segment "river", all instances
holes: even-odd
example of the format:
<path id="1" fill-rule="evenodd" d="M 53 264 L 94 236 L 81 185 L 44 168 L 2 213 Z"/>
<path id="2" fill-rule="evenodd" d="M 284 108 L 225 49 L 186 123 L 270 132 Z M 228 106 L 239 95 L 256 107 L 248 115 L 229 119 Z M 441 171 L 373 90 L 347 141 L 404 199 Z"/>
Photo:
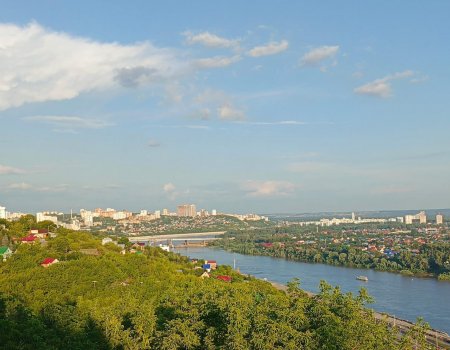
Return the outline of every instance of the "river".
<path id="1" fill-rule="evenodd" d="M 417 317 L 422 317 L 434 328 L 450 334 L 450 283 L 429 278 L 406 277 L 399 274 L 363 269 L 348 268 L 321 264 L 315 264 L 292 261 L 273 257 L 244 255 L 206 247 L 204 248 L 177 248 L 173 251 L 193 258 L 214 259 L 219 264 L 232 265 L 236 260 L 236 267 L 243 273 L 252 275 L 258 278 L 266 278 L 271 281 L 283 284 L 294 278 L 299 278 L 301 282 L 301 289 L 317 293 L 320 280 L 324 280 L 331 284 L 340 286 L 342 291 L 357 293 L 360 287 L 366 287 L 370 295 L 375 298 L 375 303 L 370 306 L 377 311 L 384 312 L 397 317 L 411 321 L 415 321 Z M 365 282 L 355 280 L 358 275 L 367 276 L 369 281 Z"/>

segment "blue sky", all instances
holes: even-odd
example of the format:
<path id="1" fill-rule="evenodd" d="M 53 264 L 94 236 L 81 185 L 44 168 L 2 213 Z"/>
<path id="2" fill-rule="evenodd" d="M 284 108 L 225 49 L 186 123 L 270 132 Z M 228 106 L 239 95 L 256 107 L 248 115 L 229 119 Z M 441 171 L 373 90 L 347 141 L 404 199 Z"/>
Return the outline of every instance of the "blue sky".
<path id="1" fill-rule="evenodd" d="M 295 212 L 433 208 L 449 207 L 450 189 L 450 105 L 448 83 L 450 79 L 450 30 L 448 1 L 348 1 L 344 2 L 266 1 L 250 2 L 174 1 L 69 1 L 0 1 L 0 203 L 12 210 L 28 211 L 106 207 L 141 209 L 175 208 L 178 203 L 192 202 L 203 208 L 229 212 Z"/>

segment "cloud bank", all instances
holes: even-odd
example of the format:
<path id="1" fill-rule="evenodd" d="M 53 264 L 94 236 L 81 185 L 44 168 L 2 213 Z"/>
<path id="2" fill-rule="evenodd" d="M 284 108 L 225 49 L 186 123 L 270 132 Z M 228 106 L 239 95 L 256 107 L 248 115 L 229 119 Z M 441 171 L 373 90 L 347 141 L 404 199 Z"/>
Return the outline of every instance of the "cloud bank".
<path id="1" fill-rule="evenodd" d="M 133 87 L 143 84 L 166 80 L 183 73 L 188 64 L 180 61 L 173 50 L 158 48 L 147 42 L 130 45 L 123 45 L 116 43 L 102 43 L 87 39 L 49 30 L 35 23 L 24 26 L 19 26 L 11 24 L 0 24 L 0 110 L 5 110 L 12 107 L 17 107 L 27 103 L 64 100 L 73 98 L 85 92 L 108 89 L 120 85 L 127 87 Z"/>

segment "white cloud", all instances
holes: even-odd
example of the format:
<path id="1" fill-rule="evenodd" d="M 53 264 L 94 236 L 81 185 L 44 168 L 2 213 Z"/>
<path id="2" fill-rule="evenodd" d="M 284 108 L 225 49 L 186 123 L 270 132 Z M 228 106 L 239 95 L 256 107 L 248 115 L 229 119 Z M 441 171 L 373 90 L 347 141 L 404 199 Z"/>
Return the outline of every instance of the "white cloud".
<path id="1" fill-rule="evenodd" d="M 11 175 L 24 174 L 25 172 L 24 170 L 17 168 L 5 165 L 1 165 L 0 163 L 0 175 Z"/>
<path id="2" fill-rule="evenodd" d="M 333 164 L 321 162 L 297 162 L 299 163 L 295 163 L 289 164 L 288 169 L 289 171 L 297 173 L 309 173 L 322 172 L 322 171 L 331 169 L 335 166 Z"/>
<path id="3" fill-rule="evenodd" d="M 289 120 L 284 120 L 282 121 L 269 122 L 257 121 L 237 121 L 236 123 L 247 125 L 266 126 L 274 126 L 278 125 L 281 126 L 286 125 L 284 126 L 301 125 L 306 125 L 309 123 L 299 121 Z"/>
<path id="4" fill-rule="evenodd" d="M 0 24 L 0 41 L 2 45 L 0 49 L 0 110 L 20 106 L 26 103 L 71 99 L 83 93 L 91 91 L 109 89 L 118 84 L 127 87 L 133 87 L 144 84 L 166 81 L 185 72 L 190 64 L 178 60 L 173 50 L 158 48 L 147 42 L 130 45 L 123 45 L 116 43 L 102 43 L 87 39 L 49 30 L 35 23 L 23 27 L 11 24 Z"/>
<path id="5" fill-rule="evenodd" d="M 204 32 L 195 34 L 189 31 L 185 31 L 187 32 L 182 33 L 186 38 L 186 42 L 191 45 L 198 44 L 208 47 L 213 48 L 233 48 L 239 46 L 239 40 L 233 40 L 224 38 L 208 32 Z"/>
<path id="6" fill-rule="evenodd" d="M 238 55 L 230 57 L 221 56 L 217 56 L 208 58 L 197 59 L 194 63 L 197 67 L 202 68 L 216 68 L 225 67 L 237 62 L 242 58 Z"/>
<path id="7" fill-rule="evenodd" d="M 34 186 L 30 184 L 22 182 L 23 183 L 14 183 L 7 186 L 7 189 L 10 190 L 32 191 L 37 192 L 62 192 L 67 190 L 69 186 L 66 184 L 61 184 L 50 186 Z"/>
<path id="8" fill-rule="evenodd" d="M 249 50 L 247 54 L 252 57 L 258 57 L 263 56 L 272 55 L 280 53 L 284 51 L 288 48 L 289 44 L 287 40 L 283 40 L 279 42 L 270 42 L 265 45 L 259 46 L 254 47 L 253 49 Z"/>
<path id="9" fill-rule="evenodd" d="M 247 181 L 242 185 L 242 189 L 246 192 L 248 196 L 255 197 L 262 197 L 285 196 L 290 195 L 296 188 L 295 184 L 285 181 Z"/>
<path id="10" fill-rule="evenodd" d="M 178 195 L 178 193 L 174 184 L 171 183 L 167 183 L 163 185 L 163 190 L 166 194 L 170 200 L 175 200 L 175 199 Z"/>
<path id="11" fill-rule="evenodd" d="M 301 59 L 300 62 L 301 65 L 315 65 L 325 60 L 333 57 L 337 54 L 339 50 L 339 46 L 335 45 L 337 46 L 323 46 L 315 48 L 306 53 Z"/>
<path id="12" fill-rule="evenodd" d="M 245 119 L 245 115 L 243 111 L 239 110 L 228 104 L 226 104 L 219 107 L 218 108 L 218 113 L 219 119 L 224 120 L 243 120 Z"/>
<path id="13" fill-rule="evenodd" d="M 225 121 L 237 121 L 245 119 L 245 113 L 240 109 L 235 107 L 233 102 L 233 98 L 222 91 L 211 89 L 207 89 L 193 98 L 193 104 L 203 107 L 201 109 L 205 110 L 206 117 L 209 118 L 212 110 L 216 110 L 218 119 Z"/>
<path id="14" fill-rule="evenodd" d="M 410 77 L 415 73 L 409 70 L 406 71 L 394 73 L 394 74 L 378 79 L 361 86 L 354 89 L 354 92 L 358 94 L 378 97 L 385 98 L 392 96 L 392 90 L 391 81 L 399 79 L 402 79 Z"/>
<path id="15" fill-rule="evenodd" d="M 158 140 L 151 139 L 150 141 L 149 139 L 148 146 L 148 147 L 155 148 L 159 147 L 161 146 L 160 142 L 156 141 Z"/>
<path id="16" fill-rule="evenodd" d="M 414 189 L 410 187 L 398 186 L 394 186 L 390 185 L 390 186 L 383 187 L 379 187 L 375 188 L 370 191 L 371 194 L 379 195 L 400 194 L 409 193 L 414 191 Z"/>
<path id="17" fill-rule="evenodd" d="M 55 127 L 60 131 L 80 129 L 98 129 L 113 125 L 106 121 L 98 119 L 94 119 L 84 118 L 73 116 L 29 116 L 22 119 L 33 122 L 39 122 L 47 124 Z"/>
<path id="18" fill-rule="evenodd" d="M 14 183 L 9 185 L 8 188 L 8 189 L 12 189 L 27 190 L 32 188 L 32 186 L 30 184 L 22 182 L 23 183 Z"/>

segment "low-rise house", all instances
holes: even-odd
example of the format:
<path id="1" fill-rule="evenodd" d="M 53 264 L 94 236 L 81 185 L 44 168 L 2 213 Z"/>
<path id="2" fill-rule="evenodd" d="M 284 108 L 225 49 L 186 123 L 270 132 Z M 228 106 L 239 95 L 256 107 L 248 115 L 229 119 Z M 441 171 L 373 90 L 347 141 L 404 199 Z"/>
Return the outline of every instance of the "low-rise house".
<path id="1" fill-rule="evenodd" d="M 33 234 L 31 234 L 21 239 L 20 240 L 22 244 L 33 244 L 37 242 L 38 241 L 38 237 Z"/>
<path id="2" fill-rule="evenodd" d="M 199 277 L 203 279 L 206 278 L 210 278 L 210 276 L 208 272 L 206 271 L 204 271 L 202 275 Z"/>
<path id="3" fill-rule="evenodd" d="M 105 245 L 109 243 L 113 243 L 113 239 L 109 237 L 106 237 L 102 239 L 102 245 Z"/>
<path id="4" fill-rule="evenodd" d="M 210 265 L 210 269 L 215 270 L 217 267 L 217 262 L 214 260 L 205 260 L 205 264 L 209 264 Z"/>
<path id="5" fill-rule="evenodd" d="M 39 238 L 43 239 L 48 238 L 49 234 L 49 233 L 48 229 L 31 229 L 29 232 L 30 235 L 33 235 Z"/>
<path id="6" fill-rule="evenodd" d="M 230 276 L 224 275 L 220 275 L 216 277 L 219 280 L 226 282 L 228 282 L 228 283 L 232 281 L 232 277 Z"/>
<path id="7" fill-rule="evenodd" d="M 47 258 L 43 260 L 40 265 L 43 267 L 47 268 L 48 267 L 59 262 L 59 260 L 55 258 Z"/>
<path id="8" fill-rule="evenodd" d="M 0 260 L 6 261 L 10 256 L 11 258 L 12 252 L 9 247 L 3 246 L 1 246 L 0 249 Z"/>
<path id="9" fill-rule="evenodd" d="M 159 244 L 159 245 L 158 247 L 163 250 L 167 252 L 170 252 L 170 247 L 167 245 Z"/>

